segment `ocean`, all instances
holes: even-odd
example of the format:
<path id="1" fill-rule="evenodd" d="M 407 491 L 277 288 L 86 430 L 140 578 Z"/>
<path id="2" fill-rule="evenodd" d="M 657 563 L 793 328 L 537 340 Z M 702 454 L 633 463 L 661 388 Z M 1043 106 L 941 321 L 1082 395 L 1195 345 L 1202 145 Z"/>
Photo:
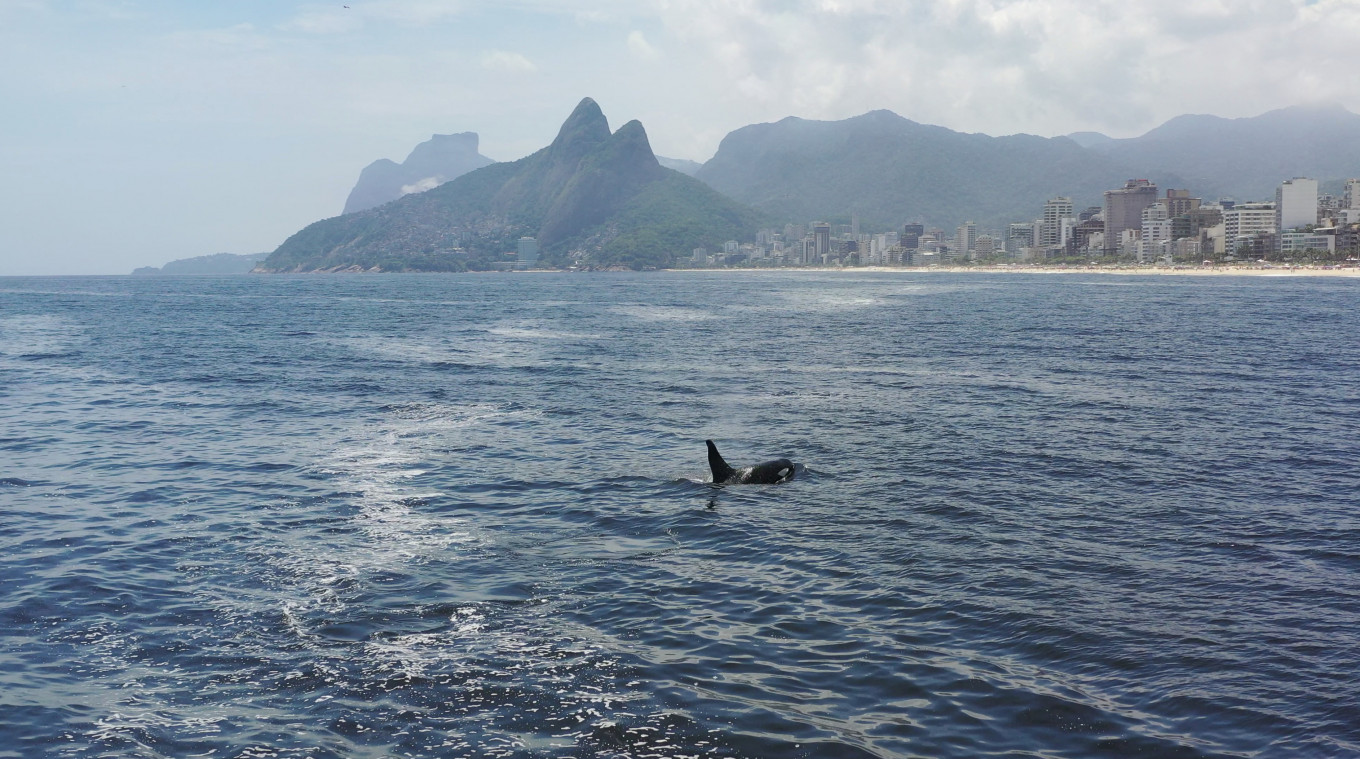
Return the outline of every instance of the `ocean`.
<path id="1" fill-rule="evenodd" d="M 709 273 L 0 278 L 0 757 L 1360 757 L 1360 280 L 770 271 Z M 801 471 L 784 485 L 709 484 L 704 440 L 712 438 L 733 466 L 787 456 Z"/>

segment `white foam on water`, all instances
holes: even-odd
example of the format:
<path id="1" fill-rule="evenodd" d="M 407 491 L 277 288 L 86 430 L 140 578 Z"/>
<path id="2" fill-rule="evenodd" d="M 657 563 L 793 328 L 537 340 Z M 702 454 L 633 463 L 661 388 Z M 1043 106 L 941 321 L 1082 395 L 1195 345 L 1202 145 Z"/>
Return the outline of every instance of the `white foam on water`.
<path id="1" fill-rule="evenodd" d="M 426 340 L 390 339 L 379 336 L 363 336 L 334 341 L 323 338 L 323 342 L 332 342 L 357 354 L 420 364 L 451 364 L 497 368 L 522 368 L 540 365 L 543 360 L 543 339 L 551 336 L 545 335 L 533 340 L 517 335 L 500 335 L 488 329 Z"/>
<path id="2" fill-rule="evenodd" d="M 821 313 L 850 311 L 873 307 L 881 304 L 883 300 L 873 295 L 857 292 L 830 292 L 796 291 L 782 294 L 787 307 L 794 313 Z"/>
<path id="3" fill-rule="evenodd" d="M 520 325 L 499 325 L 487 328 L 486 333 L 500 337 L 521 340 L 543 340 L 558 341 L 581 340 L 597 340 L 606 339 L 603 335 L 591 333 L 580 333 L 557 330 L 538 326 L 518 324 Z"/>
<path id="4" fill-rule="evenodd" d="M 460 550 L 473 551 L 491 541 L 466 519 L 435 511 L 430 504 L 444 494 L 425 477 L 440 466 L 450 450 L 464 445 L 469 435 L 483 434 L 490 423 L 533 417 L 537 412 L 510 409 L 494 404 L 411 403 L 385 409 L 381 418 L 322 446 L 313 471 L 329 480 L 328 488 L 342 494 L 328 508 L 345 512 L 344 528 L 284 537 L 283 550 L 265 551 L 260 558 L 277 573 L 284 619 L 300 638 L 314 637 L 305 620 L 319 615 L 341 617 L 347 614 L 348 600 L 376 576 L 406 573 L 427 562 L 458 561 Z"/>
<path id="5" fill-rule="evenodd" d="M 716 318 L 716 314 L 706 310 L 684 307 L 652 305 L 622 305 L 609 308 L 610 312 L 648 322 L 669 322 L 700 321 Z"/>
<path id="6" fill-rule="evenodd" d="M 410 340 L 392 339 L 374 335 L 338 339 L 320 338 L 320 341 L 334 344 L 358 354 L 417 363 L 468 363 L 468 352 L 458 347 Z"/>
<path id="7" fill-rule="evenodd" d="M 52 354 L 62 353 L 89 340 L 83 325 L 52 315 L 15 315 L 0 319 L 0 355 L 13 356 Z"/>
<path id="8" fill-rule="evenodd" d="M 374 639 L 364 642 L 365 658 L 375 663 L 385 677 L 398 676 L 413 679 L 422 677 L 450 662 L 460 662 L 467 658 L 470 649 L 484 648 L 488 641 L 488 620 L 484 609 L 475 604 L 468 604 L 455 610 L 449 617 L 450 627 L 440 631 L 413 633 Z"/>
<path id="9" fill-rule="evenodd" d="M 428 560 L 453 546 L 479 542 L 466 521 L 444 514 L 434 514 L 423 506 L 442 493 L 418 480 L 439 464 L 440 452 L 459 442 L 455 439 L 463 431 L 523 412 L 510 411 L 493 404 L 468 404 L 414 403 L 388 409 L 386 419 L 362 429 L 336 444 L 315 469 L 333 479 L 336 489 L 354 494 L 358 510 L 352 521 L 365 540 L 361 550 L 352 550 L 346 553 L 346 562 L 358 571 L 379 570 L 408 562 Z"/>

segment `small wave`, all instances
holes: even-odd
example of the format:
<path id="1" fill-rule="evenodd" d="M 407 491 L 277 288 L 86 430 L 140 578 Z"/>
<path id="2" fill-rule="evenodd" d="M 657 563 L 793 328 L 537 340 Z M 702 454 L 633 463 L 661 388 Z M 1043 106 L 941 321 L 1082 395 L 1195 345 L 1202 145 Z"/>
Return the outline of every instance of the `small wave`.
<path id="1" fill-rule="evenodd" d="M 498 404 L 457 404 L 414 402 L 385 406 L 383 420 L 351 432 L 310 468 L 318 475 L 335 483 L 346 495 L 340 496 L 356 509 L 347 521 L 367 538 L 364 551 L 347 553 L 343 561 L 361 571 L 389 571 L 409 562 L 424 562 L 450 547 L 479 541 L 462 520 L 441 512 L 436 506 L 446 495 L 432 486 L 427 476 L 440 453 L 457 444 L 468 429 L 530 413 Z M 338 557 L 303 555 L 286 560 L 289 566 L 305 574 L 309 561 L 321 567 L 334 565 Z"/>
<path id="2" fill-rule="evenodd" d="M 28 487 L 35 484 L 19 478 L 6 477 L 4 478 L 0 478 L 0 486 L 24 487 Z"/>
<path id="3" fill-rule="evenodd" d="M 596 340 L 603 339 L 603 335 L 592 333 L 581 333 L 540 328 L 503 326 L 488 328 L 487 333 L 501 337 L 528 340 Z"/>
<path id="4" fill-rule="evenodd" d="M 454 346 L 439 346 L 408 340 L 394 340 L 376 336 L 363 336 L 336 340 L 338 345 L 358 353 L 394 360 L 425 363 L 454 362 L 463 361 L 466 357 L 466 351 Z"/>
<path id="5" fill-rule="evenodd" d="M 831 293 L 797 292 L 785 294 L 783 299 L 799 313 L 814 312 L 837 312 L 857 310 L 873 307 L 881 303 L 879 298 L 858 293 Z"/>
<path id="6" fill-rule="evenodd" d="M 71 349 L 88 339 L 82 326 L 53 315 L 17 315 L 0 319 L 0 354 L 32 361 L 70 357 L 79 353 Z"/>
<path id="7" fill-rule="evenodd" d="M 603 561 L 634 560 L 654 557 L 677 550 L 681 544 L 670 534 L 651 536 L 628 536 L 603 534 L 564 537 L 535 547 L 528 552 L 543 558 L 558 561 Z"/>
<path id="8" fill-rule="evenodd" d="M 451 337 L 428 341 L 396 340 L 373 336 L 358 337 L 337 341 L 341 347 L 354 352 L 387 360 L 423 364 L 437 368 L 461 371 L 489 368 L 514 369 L 531 368 L 540 363 L 542 347 L 538 341 L 490 339 L 482 334 L 457 338 Z"/>
<path id="9" fill-rule="evenodd" d="M 717 316 L 711 312 L 692 308 L 683 307 L 652 305 L 631 305 L 627 306 L 616 306 L 608 309 L 613 313 L 631 317 L 642 321 L 655 322 L 698 321 L 711 319 Z"/>

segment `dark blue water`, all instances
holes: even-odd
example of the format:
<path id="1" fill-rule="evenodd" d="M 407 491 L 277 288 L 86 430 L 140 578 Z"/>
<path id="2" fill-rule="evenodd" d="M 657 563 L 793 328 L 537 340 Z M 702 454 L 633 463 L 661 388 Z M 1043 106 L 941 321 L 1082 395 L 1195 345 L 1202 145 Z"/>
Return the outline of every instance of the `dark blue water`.
<path id="1" fill-rule="evenodd" d="M 471 757 L 1340 757 L 1360 754 L 1360 280 L 734 272 L 719 274 L 0 279 L 0 756 Z M 705 437 L 737 465 L 787 455 L 806 468 L 791 484 L 718 488 L 706 483 Z"/>

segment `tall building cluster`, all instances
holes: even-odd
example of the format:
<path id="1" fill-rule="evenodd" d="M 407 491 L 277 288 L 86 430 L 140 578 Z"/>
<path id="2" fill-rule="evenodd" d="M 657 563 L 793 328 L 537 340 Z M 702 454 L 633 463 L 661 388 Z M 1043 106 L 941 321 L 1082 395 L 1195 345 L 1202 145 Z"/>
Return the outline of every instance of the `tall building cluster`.
<path id="1" fill-rule="evenodd" d="M 912 222 L 890 233 L 862 234 L 857 216 L 848 225 L 821 221 L 760 231 L 755 243 L 728 242 L 719 250 L 695 249 L 692 260 L 695 265 L 737 265 L 809 266 L 850 265 L 907 266 L 982 260 L 1009 260 L 1031 262 L 1078 258 L 1113 258 L 1140 263 L 1213 260 L 1251 260 L 1306 251 L 1333 253 L 1360 249 L 1360 179 L 1347 180 L 1342 197 L 1320 195 L 1316 179 L 1298 177 L 1281 182 L 1272 201 L 1238 203 L 1230 198 L 1207 203 L 1186 189 L 1160 189 L 1148 179 L 1129 179 L 1123 186 L 1104 192 L 1102 205 L 1078 210 L 1071 197 L 1061 196 L 1047 200 L 1036 219 L 1008 224 L 1003 232 L 984 229 L 968 220 L 951 231 Z"/>

